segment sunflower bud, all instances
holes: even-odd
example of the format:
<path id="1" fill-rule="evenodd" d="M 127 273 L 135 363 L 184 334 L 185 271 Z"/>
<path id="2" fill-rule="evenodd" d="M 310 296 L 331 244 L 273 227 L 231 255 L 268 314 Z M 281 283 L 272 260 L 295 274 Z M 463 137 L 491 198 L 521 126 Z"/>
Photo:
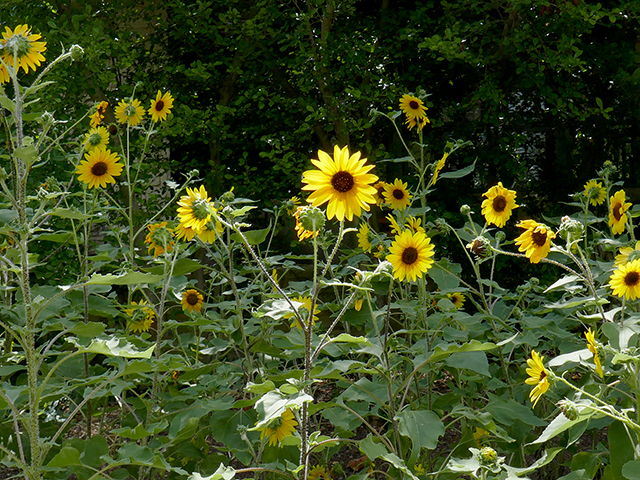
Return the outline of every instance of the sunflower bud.
<path id="1" fill-rule="evenodd" d="M 320 231 L 324 226 L 325 222 L 325 217 L 323 211 L 316 207 L 309 206 L 305 208 L 300 212 L 299 219 L 301 223 L 305 230 L 309 231 L 314 232 Z"/>
<path id="2" fill-rule="evenodd" d="M 70 47 L 70 49 L 71 57 L 73 61 L 81 61 L 84 55 L 84 51 L 82 47 L 76 44 L 75 44 Z"/>
<path id="3" fill-rule="evenodd" d="M 524 318 L 524 314 L 522 310 L 518 307 L 517 306 L 513 308 L 511 315 L 514 319 L 519 321 L 523 319 Z"/>
<path id="4" fill-rule="evenodd" d="M 610 161 L 605 161 L 603 164 L 603 168 L 599 171 L 597 173 L 599 177 L 606 177 L 616 172 L 617 170 L 616 166 Z"/>
<path id="5" fill-rule="evenodd" d="M 483 447 L 478 453 L 478 457 L 482 464 L 489 465 L 495 464 L 497 459 L 497 452 L 493 448 L 489 447 Z"/>
<path id="6" fill-rule="evenodd" d="M 482 237 L 478 237 L 470 243 L 465 247 L 475 254 L 477 258 L 486 258 L 490 255 L 491 251 L 489 242 L 486 238 Z"/>
<path id="7" fill-rule="evenodd" d="M 558 233 L 567 243 L 570 243 L 580 239 L 584 231 L 584 227 L 582 223 L 576 220 L 571 219 L 568 215 L 561 218 L 561 223 L 559 228 Z"/>
<path id="8" fill-rule="evenodd" d="M 441 218 L 439 218 L 434 221 L 436 227 L 439 232 L 444 234 L 448 234 L 448 225 L 445 219 Z"/>
<path id="9" fill-rule="evenodd" d="M 54 122 L 54 116 L 49 112 L 45 111 L 41 116 L 36 119 L 42 126 L 45 130 L 51 126 Z"/>
<path id="10" fill-rule="evenodd" d="M 460 213 L 465 216 L 467 216 L 471 214 L 471 208 L 469 205 L 465 204 L 460 207 Z"/>
<path id="11" fill-rule="evenodd" d="M 500 244 L 504 242 L 506 238 L 506 235 L 504 231 L 501 230 L 496 233 L 495 237 L 498 243 L 500 243 Z"/>
<path id="12" fill-rule="evenodd" d="M 233 192 L 233 186 L 230 191 L 225 192 L 220 198 L 220 201 L 224 204 L 232 203 L 235 199 L 235 195 Z"/>
<path id="13" fill-rule="evenodd" d="M 579 412 L 575 403 L 567 399 L 563 399 L 557 404 L 559 408 L 564 415 L 566 417 L 570 420 L 576 420 L 579 416 Z"/>
<path id="14" fill-rule="evenodd" d="M 529 283 L 534 287 L 536 287 L 539 285 L 540 281 L 537 277 L 532 277 L 529 279 Z"/>

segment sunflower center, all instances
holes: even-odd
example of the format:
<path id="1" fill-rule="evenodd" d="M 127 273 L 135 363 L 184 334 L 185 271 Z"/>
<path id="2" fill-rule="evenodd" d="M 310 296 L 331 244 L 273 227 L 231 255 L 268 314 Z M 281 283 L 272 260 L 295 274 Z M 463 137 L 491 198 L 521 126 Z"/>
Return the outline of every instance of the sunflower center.
<path id="1" fill-rule="evenodd" d="M 165 105 L 163 101 L 162 100 L 158 100 L 155 104 L 155 110 L 158 112 L 162 112 L 164 108 Z"/>
<path id="2" fill-rule="evenodd" d="M 612 213 L 616 221 L 621 221 L 620 220 L 622 216 L 622 204 L 620 203 L 616 203 L 612 208 Z"/>
<path id="3" fill-rule="evenodd" d="M 544 233 L 538 231 L 534 231 L 531 235 L 532 242 L 538 246 L 539 247 L 541 247 L 545 245 L 547 240 L 547 236 L 546 232 Z"/>
<path id="4" fill-rule="evenodd" d="M 102 176 L 106 174 L 108 170 L 108 165 L 104 162 L 100 161 L 102 162 L 98 162 L 91 167 L 91 172 L 94 176 L 98 177 Z"/>
<path id="5" fill-rule="evenodd" d="M 493 209 L 494 211 L 499 213 L 503 212 L 506 208 L 507 204 L 507 201 L 504 196 L 500 195 L 497 195 L 493 200 Z"/>
<path id="6" fill-rule="evenodd" d="M 413 110 L 418 110 L 420 107 L 419 103 L 417 101 L 413 100 L 412 99 L 409 103 L 409 107 Z"/>
<path id="7" fill-rule="evenodd" d="M 199 298 L 197 294 L 191 293 L 187 296 L 186 300 L 189 305 L 194 306 L 198 304 L 199 302 Z"/>
<path id="8" fill-rule="evenodd" d="M 639 273 L 635 271 L 631 271 L 626 274 L 624 278 L 624 282 L 627 287 L 634 287 L 640 283 L 640 275 Z"/>
<path id="9" fill-rule="evenodd" d="M 539 375 L 539 378 L 538 383 L 542 383 L 547 376 L 546 370 L 542 369 Z"/>
<path id="10" fill-rule="evenodd" d="M 115 135 L 117 132 L 117 126 L 113 124 L 112 124 L 108 127 L 110 135 Z"/>
<path id="11" fill-rule="evenodd" d="M 400 189 L 394 189 L 393 192 L 393 197 L 398 200 L 400 200 L 404 198 L 404 191 Z"/>
<path id="12" fill-rule="evenodd" d="M 403 252 L 401 257 L 403 264 L 407 265 L 411 265 L 417 261 L 418 257 L 418 252 L 416 248 L 412 247 L 407 247 L 409 248 L 405 248 Z"/>
<path id="13" fill-rule="evenodd" d="M 331 180 L 331 184 L 335 190 L 341 193 L 345 193 L 349 191 L 353 188 L 355 182 L 353 176 L 348 172 L 340 171 L 333 175 Z"/>

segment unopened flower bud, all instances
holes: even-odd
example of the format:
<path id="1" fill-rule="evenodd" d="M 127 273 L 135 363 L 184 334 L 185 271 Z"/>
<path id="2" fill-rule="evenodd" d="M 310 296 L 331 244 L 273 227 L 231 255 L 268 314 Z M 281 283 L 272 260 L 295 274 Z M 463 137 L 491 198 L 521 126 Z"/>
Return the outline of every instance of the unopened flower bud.
<path id="1" fill-rule="evenodd" d="M 82 47 L 76 44 L 75 44 L 70 47 L 70 49 L 71 57 L 73 61 L 81 61 L 84 55 L 84 51 Z"/>
<path id="2" fill-rule="evenodd" d="M 532 277 L 529 279 L 529 283 L 534 287 L 538 286 L 540 282 L 540 280 L 536 277 Z"/>
<path id="3" fill-rule="evenodd" d="M 220 200 L 223 204 L 227 204 L 233 202 L 235 199 L 235 195 L 233 192 L 233 188 L 229 191 L 225 192 L 220 198 Z"/>
<path id="4" fill-rule="evenodd" d="M 572 242 L 578 240 L 582 235 L 584 231 L 584 228 L 582 223 L 576 220 L 571 219 L 568 215 L 561 218 L 561 224 L 559 228 L 558 232 L 561 237 L 568 242 Z"/>
<path id="5" fill-rule="evenodd" d="M 570 420 L 576 420 L 579 416 L 579 412 L 575 403 L 567 399 L 565 399 L 559 402 L 558 401 L 558 406 L 561 411 L 564 415 L 566 417 Z"/>
<path id="6" fill-rule="evenodd" d="M 498 243 L 502 243 L 505 241 L 506 237 L 506 235 L 504 231 L 501 230 L 496 233 L 495 237 Z"/>
<path id="7" fill-rule="evenodd" d="M 42 128 L 46 129 L 51 126 L 54 122 L 54 116 L 49 112 L 46 111 L 36 120 L 44 127 Z"/>
<path id="8" fill-rule="evenodd" d="M 483 447 L 478 453 L 479 460 L 484 464 L 494 464 L 497 459 L 497 452 L 493 448 L 489 447 Z"/>
<path id="9" fill-rule="evenodd" d="M 465 204 L 460 207 L 460 213 L 463 215 L 468 216 L 471 212 L 471 208 L 469 205 Z"/>
<path id="10" fill-rule="evenodd" d="M 520 321 L 521 320 L 524 318 L 524 314 L 522 310 L 518 307 L 517 306 L 513 308 L 511 316 L 516 320 Z"/>
<path id="11" fill-rule="evenodd" d="M 465 247 L 475 254 L 477 258 L 485 258 L 489 256 L 491 252 L 490 243 L 486 238 L 482 237 L 478 237 L 470 243 Z"/>

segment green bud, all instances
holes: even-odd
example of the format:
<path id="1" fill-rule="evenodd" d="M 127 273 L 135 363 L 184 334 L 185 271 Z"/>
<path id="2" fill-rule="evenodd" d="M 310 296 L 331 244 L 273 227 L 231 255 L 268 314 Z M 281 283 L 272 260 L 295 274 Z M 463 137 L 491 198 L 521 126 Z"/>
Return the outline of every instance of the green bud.
<path id="1" fill-rule="evenodd" d="M 224 204 L 230 203 L 234 201 L 235 199 L 235 195 L 233 192 L 233 187 L 230 191 L 226 192 L 220 197 L 220 201 Z"/>
<path id="2" fill-rule="evenodd" d="M 504 242 L 506 238 L 506 235 L 504 231 L 501 230 L 496 233 L 495 237 L 498 243 L 500 244 Z"/>
<path id="3" fill-rule="evenodd" d="M 45 130 L 46 129 L 51 126 L 54 122 L 54 116 L 49 112 L 45 111 L 41 116 L 36 119 L 42 126 Z"/>
<path id="4" fill-rule="evenodd" d="M 524 318 L 524 314 L 522 310 L 518 307 L 514 307 L 511 314 L 514 319 L 519 321 L 523 319 Z"/>
<path id="5" fill-rule="evenodd" d="M 557 404 L 559 408 L 566 418 L 570 420 L 576 420 L 579 416 L 579 412 L 575 403 L 567 399 L 563 399 Z"/>
<path id="6" fill-rule="evenodd" d="M 471 208 L 469 205 L 465 204 L 460 207 L 460 213 L 463 215 L 467 216 L 471 214 Z"/>
<path id="7" fill-rule="evenodd" d="M 571 219 L 568 215 L 561 218 L 561 223 L 559 228 L 558 233 L 561 237 L 569 243 L 573 242 L 580 239 L 584 231 L 584 228 L 582 223 L 576 220 Z"/>
<path id="8" fill-rule="evenodd" d="M 73 61 L 81 61 L 84 55 L 84 51 L 82 47 L 76 44 L 73 44 L 70 49 L 71 57 Z"/>
<path id="9" fill-rule="evenodd" d="M 532 277 L 529 279 L 529 283 L 534 287 L 538 286 L 540 282 L 540 280 L 536 277 Z"/>
<path id="10" fill-rule="evenodd" d="M 489 447 L 483 447 L 478 453 L 479 460 L 486 465 L 491 465 L 496 463 L 497 457 L 497 452 L 493 448 Z"/>

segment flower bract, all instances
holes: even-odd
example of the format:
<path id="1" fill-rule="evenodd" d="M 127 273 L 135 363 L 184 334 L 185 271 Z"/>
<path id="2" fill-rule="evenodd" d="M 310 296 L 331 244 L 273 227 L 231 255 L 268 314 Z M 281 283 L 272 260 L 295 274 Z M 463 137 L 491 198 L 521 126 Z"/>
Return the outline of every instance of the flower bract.
<path id="1" fill-rule="evenodd" d="M 430 238 L 421 232 L 413 233 L 409 230 L 406 230 L 397 236 L 389 250 L 391 254 L 386 258 L 393 265 L 394 271 L 393 273 L 394 277 L 401 281 L 405 279 L 412 280 L 419 278 L 433 265 L 434 246 L 431 242 Z"/>
<path id="2" fill-rule="evenodd" d="M 134 98 L 127 100 L 121 100 L 115 110 L 116 119 L 122 124 L 127 123 L 131 126 L 137 126 L 141 121 L 145 114 L 145 110 L 141 105 L 140 101 Z"/>
<path id="3" fill-rule="evenodd" d="M 419 132 L 428 123 L 430 122 L 426 114 L 427 107 L 426 109 L 422 100 L 412 95 L 406 94 L 401 97 L 399 104 L 400 108 L 406 117 L 406 122 L 405 122 L 410 130 L 417 126 Z"/>
<path id="4" fill-rule="evenodd" d="M 192 228 L 197 235 L 204 231 L 207 224 L 212 219 L 213 210 L 213 206 L 206 190 L 202 184 L 199 188 L 192 189 L 187 187 L 187 195 L 181 197 L 178 203 L 179 206 L 177 210 L 180 223 L 186 228 Z"/>
<path id="5" fill-rule="evenodd" d="M 399 210 L 403 210 L 410 204 L 411 196 L 409 192 L 407 183 L 403 182 L 399 179 L 395 179 L 394 183 L 385 185 L 383 194 L 386 202 L 394 209 Z"/>
<path id="6" fill-rule="evenodd" d="M 312 191 L 307 201 L 315 207 L 328 202 L 327 211 L 327 218 L 341 221 L 345 218 L 351 222 L 354 215 L 359 216 L 362 210 L 369 211 L 370 205 L 376 203 L 375 197 L 376 189 L 372 186 L 379 178 L 375 175 L 368 173 L 375 166 L 366 164 L 366 159 L 360 159 L 360 151 L 350 155 L 347 146 L 341 149 L 335 145 L 333 158 L 323 151 L 318 151 L 318 160 L 313 159 L 310 161 L 319 169 L 305 171 L 303 175 L 303 190 Z"/>
<path id="7" fill-rule="evenodd" d="M 524 220 L 517 224 L 518 227 L 526 229 L 515 241 L 519 251 L 524 253 L 531 263 L 537 263 L 548 255 L 551 245 L 551 240 L 555 238 L 556 234 L 545 225 L 532 220 Z"/>
<path id="8" fill-rule="evenodd" d="M 515 201 L 517 192 L 504 188 L 500 181 L 496 186 L 492 187 L 482 195 L 487 197 L 482 203 L 482 212 L 488 224 L 493 224 L 500 228 L 503 227 L 511 216 L 513 209 L 518 207 Z"/>
<path id="9" fill-rule="evenodd" d="M 584 193 L 591 205 L 595 206 L 600 205 L 606 200 L 606 189 L 602 185 L 602 183 L 595 180 L 589 180 L 584 187 Z"/>
<path id="10" fill-rule="evenodd" d="M 101 126 L 96 127 L 91 129 L 91 131 L 85 135 L 84 145 L 86 151 L 90 151 L 96 148 L 101 147 L 105 147 L 108 145 L 110 136 L 108 131 L 105 127 Z"/>
<path id="11" fill-rule="evenodd" d="M 153 253 L 154 258 L 167 252 L 171 252 L 175 244 L 173 230 L 167 227 L 168 222 L 162 222 L 148 225 L 148 233 L 144 241 L 148 246 L 148 253 Z"/>
<path id="12" fill-rule="evenodd" d="M 295 428 L 298 424 L 291 409 L 287 409 L 282 413 L 280 418 L 273 420 L 268 426 L 261 428 L 261 432 L 260 439 L 269 437 L 269 445 L 273 446 L 280 443 L 284 438 L 291 435 L 295 432 Z"/>
<path id="13" fill-rule="evenodd" d="M 203 306 L 204 297 L 198 290 L 194 289 L 187 289 L 183 294 L 181 301 L 181 305 L 184 312 L 200 312 Z"/>
<path id="14" fill-rule="evenodd" d="M 306 239 L 315 237 L 319 234 L 319 230 L 315 231 L 306 230 L 302 224 L 300 220 L 300 215 L 304 212 L 307 207 L 303 206 L 298 207 L 293 215 L 296 221 L 295 230 L 299 241 L 301 242 Z"/>
<path id="15" fill-rule="evenodd" d="M 116 153 L 102 147 L 98 147 L 85 154 L 85 158 L 76 168 L 75 173 L 79 175 L 78 179 L 89 186 L 89 188 L 106 187 L 107 183 L 115 183 L 114 176 L 120 176 L 123 168 L 122 164 L 118 163 L 119 158 Z"/>
<path id="16" fill-rule="evenodd" d="M 31 29 L 27 24 L 19 25 L 13 30 L 9 27 L 5 25 L 5 30 L 2 34 L 2 39 L 0 39 L 1 52 L 1 56 L 4 63 L 12 67 L 16 66 L 18 71 L 21 67 L 25 73 L 29 73 L 30 69 L 34 71 L 45 61 L 45 57 L 41 54 L 46 50 L 46 42 L 37 41 L 41 39 L 41 35 L 31 33 Z M 0 83 L 5 83 L 11 80 L 6 66 L 0 64 Z"/>
<path id="17" fill-rule="evenodd" d="M 610 277 L 609 281 L 609 285 L 612 289 L 614 295 L 630 300 L 633 300 L 640 297 L 640 259 L 638 259 L 619 266 Z"/>
<path id="18" fill-rule="evenodd" d="M 137 332 L 139 333 L 148 331 L 154 322 L 155 316 L 154 310 L 149 306 L 146 300 L 142 300 L 138 303 L 132 300 L 131 304 L 133 308 L 126 309 L 125 311 L 129 317 L 128 322 L 129 329 L 133 332 Z"/>
<path id="19" fill-rule="evenodd" d="M 167 92 L 163 94 L 161 91 L 158 91 L 155 100 L 151 100 L 151 106 L 148 111 L 149 114 L 154 122 L 165 121 L 170 113 L 173 106 L 173 98 L 171 93 Z"/>
<path id="20" fill-rule="evenodd" d="M 547 392 L 549 388 L 548 375 L 543 363 L 544 357 L 539 355 L 535 350 L 533 350 L 531 356 L 527 361 L 529 368 L 526 369 L 526 373 L 530 376 L 525 381 L 526 384 L 535 386 L 534 387 L 529 395 L 534 407 L 542 395 Z"/>
<path id="21" fill-rule="evenodd" d="M 625 226 L 628 218 L 626 213 L 632 205 L 631 203 L 626 203 L 626 195 L 624 190 L 620 190 L 610 197 L 610 210 L 608 224 L 612 229 L 613 234 L 619 235 L 624 232 Z"/>

